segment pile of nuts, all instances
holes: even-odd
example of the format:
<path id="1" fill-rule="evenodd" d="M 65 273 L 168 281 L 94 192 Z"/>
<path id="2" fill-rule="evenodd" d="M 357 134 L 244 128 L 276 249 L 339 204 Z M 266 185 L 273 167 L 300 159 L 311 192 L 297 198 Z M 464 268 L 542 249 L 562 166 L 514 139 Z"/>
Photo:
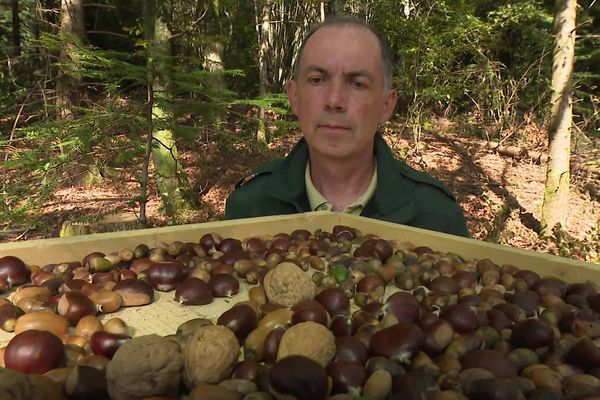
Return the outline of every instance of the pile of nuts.
<path id="1" fill-rule="evenodd" d="M 215 233 L 203 235 L 197 243 L 174 242 L 153 248 L 143 245 L 111 254 L 91 253 L 80 261 L 30 267 L 14 256 L 0 257 L 0 291 L 15 288 L 8 299 L 0 299 L 0 328 L 16 334 L 0 353 L 0 399 L 179 399 L 232 399 L 259 400 L 295 398 L 299 400 L 344 399 L 462 400 L 551 399 L 595 400 L 600 398 L 600 294 L 595 283 L 572 283 L 507 264 L 499 266 L 487 259 L 469 260 L 457 254 L 437 252 L 429 247 L 391 241 L 340 224 L 329 231 L 298 231 L 243 239 L 223 238 Z M 154 300 L 154 291 L 172 292 L 180 304 L 201 305 L 211 303 L 215 297 L 232 297 L 240 290 L 240 279 L 250 284 L 249 300 L 236 303 L 215 320 L 197 318 L 182 323 L 171 336 L 146 335 L 132 338 L 125 323 L 117 318 L 98 319 L 123 307 L 147 305 Z"/>

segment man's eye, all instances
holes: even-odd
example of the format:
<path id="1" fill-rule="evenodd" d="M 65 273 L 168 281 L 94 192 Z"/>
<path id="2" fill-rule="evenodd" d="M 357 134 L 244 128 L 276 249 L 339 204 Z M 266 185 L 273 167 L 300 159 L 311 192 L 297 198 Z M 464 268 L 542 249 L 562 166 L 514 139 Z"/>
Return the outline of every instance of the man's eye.
<path id="1" fill-rule="evenodd" d="M 365 82 L 361 81 L 353 81 L 351 85 L 358 89 L 363 89 L 367 87 L 367 84 Z"/>
<path id="2" fill-rule="evenodd" d="M 320 76 L 316 76 L 312 77 L 310 77 L 309 76 L 308 81 L 313 84 L 318 84 L 322 82 L 323 80 L 324 79 Z"/>

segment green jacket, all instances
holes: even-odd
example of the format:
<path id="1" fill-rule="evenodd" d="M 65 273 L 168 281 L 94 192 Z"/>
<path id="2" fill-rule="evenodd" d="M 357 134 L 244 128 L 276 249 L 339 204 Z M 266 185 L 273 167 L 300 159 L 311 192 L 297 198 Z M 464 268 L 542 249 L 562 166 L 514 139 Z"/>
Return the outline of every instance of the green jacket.
<path id="1" fill-rule="evenodd" d="M 463 214 L 448 188 L 430 175 L 414 170 L 403 162 L 394 158 L 388 146 L 380 135 L 376 135 L 375 144 L 375 153 L 377 161 L 378 180 L 375 193 L 361 214 L 363 216 L 461 236 L 468 236 L 468 232 Z M 277 160 L 258 168 L 254 173 L 237 184 L 235 190 L 226 201 L 226 219 L 232 219 L 304 212 L 311 211 L 306 193 L 304 176 L 308 155 L 308 145 L 302 138 L 286 158 Z"/>

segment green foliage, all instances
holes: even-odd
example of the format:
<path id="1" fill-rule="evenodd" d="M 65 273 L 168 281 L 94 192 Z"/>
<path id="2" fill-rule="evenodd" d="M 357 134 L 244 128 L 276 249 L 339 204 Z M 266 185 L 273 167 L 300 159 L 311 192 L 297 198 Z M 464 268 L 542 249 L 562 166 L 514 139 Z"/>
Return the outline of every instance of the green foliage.
<path id="1" fill-rule="evenodd" d="M 72 61 L 67 65 L 54 64 L 58 67 L 65 67 L 81 78 L 88 94 L 88 103 L 73 108 L 74 117 L 66 120 L 54 120 L 55 108 L 49 105 L 47 109 L 49 117 L 17 130 L 11 142 L 20 141 L 19 151 L 11 154 L 5 165 L 11 176 L 0 192 L 0 200 L 3 205 L 0 211 L 0 220 L 22 221 L 46 201 L 56 187 L 68 181 L 76 181 L 82 172 L 79 167 L 91 164 L 107 177 L 111 168 L 125 169 L 131 165 L 139 166 L 144 155 L 148 110 L 146 90 L 150 78 L 143 43 L 134 53 L 86 47 L 82 44 L 72 42 L 70 38 L 57 35 L 44 35 L 40 43 L 51 52 L 56 52 L 68 42 L 74 47 Z M 161 106 L 172 117 L 155 123 L 157 129 L 171 129 L 185 139 L 193 139 L 199 134 L 201 125 L 207 126 L 215 114 L 233 101 L 234 93 L 212 84 L 217 75 L 193 67 L 193 60 L 183 64 L 180 58 L 178 63 L 171 71 L 173 97 L 156 96 Z M 141 171 L 134 169 L 127 173 L 125 179 L 140 181 Z M 221 75 L 239 75 L 241 71 L 226 71 Z M 31 176 L 31 181 L 16 179 L 21 175 Z M 23 200 L 22 193 L 38 193 Z M 0 147 L 6 146 L 9 142 L 0 142 Z"/>
<path id="2" fill-rule="evenodd" d="M 577 127 L 583 131 L 600 139 L 600 95 L 600 53 L 600 8 L 597 3 L 593 8 L 594 1 L 581 1 L 581 6 L 578 10 L 577 25 L 576 60 L 574 82 L 575 91 L 574 114 L 578 116 Z"/>
<path id="3" fill-rule="evenodd" d="M 374 16 L 374 23 L 384 32 L 391 44 L 392 52 L 396 60 L 394 78 L 396 85 L 400 90 L 400 114 L 414 115 L 416 109 L 428 112 L 450 114 L 476 114 L 479 123 L 492 123 L 496 125 L 499 133 L 508 126 L 519 122 L 524 113 L 537 111 L 546 98 L 550 68 L 548 61 L 552 15 L 539 1 L 529 2 L 515 1 L 492 2 L 461 1 L 421 2 L 404 18 L 398 18 L 398 2 L 387 2 L 377 10 Z"/>
<path id="4" fill-rule="evenodd" d="M 264 96 L 251 99 L 243 99 L 235 101 L 234 104 L 247 105 L 270 110 L 276 114 L 280 116 L 288 114 L 290 110 L 290 106 L 286 95 L 282 93 L 268 93 Z"/>

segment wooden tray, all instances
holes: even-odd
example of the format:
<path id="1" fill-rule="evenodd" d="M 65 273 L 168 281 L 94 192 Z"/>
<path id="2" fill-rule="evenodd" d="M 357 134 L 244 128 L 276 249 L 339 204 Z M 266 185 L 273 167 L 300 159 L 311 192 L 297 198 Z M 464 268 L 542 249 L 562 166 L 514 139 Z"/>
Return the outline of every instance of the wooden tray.
<path id="1" fill-rule="evenodd" d="M 590 281 L 600 283 L 600 265 L 583 262 L 455 236 L 346 214 L 321 211 L 285 216 L 276 216 L 148 229 L 96 234 L 91 235 L 0 244 L 0 256 L 11 255 L 19 257 L 27 263 L 40 265 L 78 260 L 92 251 L 111 252 L 134 247 L 143 242 L 152 248 L 161 242 L 184 241 L 197 241 L 205 233 L 216 232 L 225 237 L 234 237 L 240 239 L 256 235 L 270 235 L 282 232 L 289 233 L 296 229 L 307 229 L 311 231 L 318 229 L 331 230 L 333 226 L 340 224 L 354 227 L 365 233 L 375 233 L 388 240 L 408 241 L 418 245 L 428 246 L 435 250 L 456 253 L 468 259 L 488 258 L 500 265 L 509 263 L 521 268 L 531 269 L 544 276 L 555 276 L 570 282 L 583 282 Z M 201 317 L 215 319 L 237 302 L 247 300 L 247 286 L 243 283 L 239 294 L 229 299 L 216 299 L 213 303 L 203 306 L 181 306 L 173 300 L 174 292 L 156 292 L 157 302 L 147 306 L 126 308 L 102 318 L 117 316 L 125 320 L 133 329 L 136 336 L 151 333 L 165 335 L 173 333 L 179 324 L 192 318 Z M 4 346 L 13 335 L 0 330 L 0 347 Z"/>

